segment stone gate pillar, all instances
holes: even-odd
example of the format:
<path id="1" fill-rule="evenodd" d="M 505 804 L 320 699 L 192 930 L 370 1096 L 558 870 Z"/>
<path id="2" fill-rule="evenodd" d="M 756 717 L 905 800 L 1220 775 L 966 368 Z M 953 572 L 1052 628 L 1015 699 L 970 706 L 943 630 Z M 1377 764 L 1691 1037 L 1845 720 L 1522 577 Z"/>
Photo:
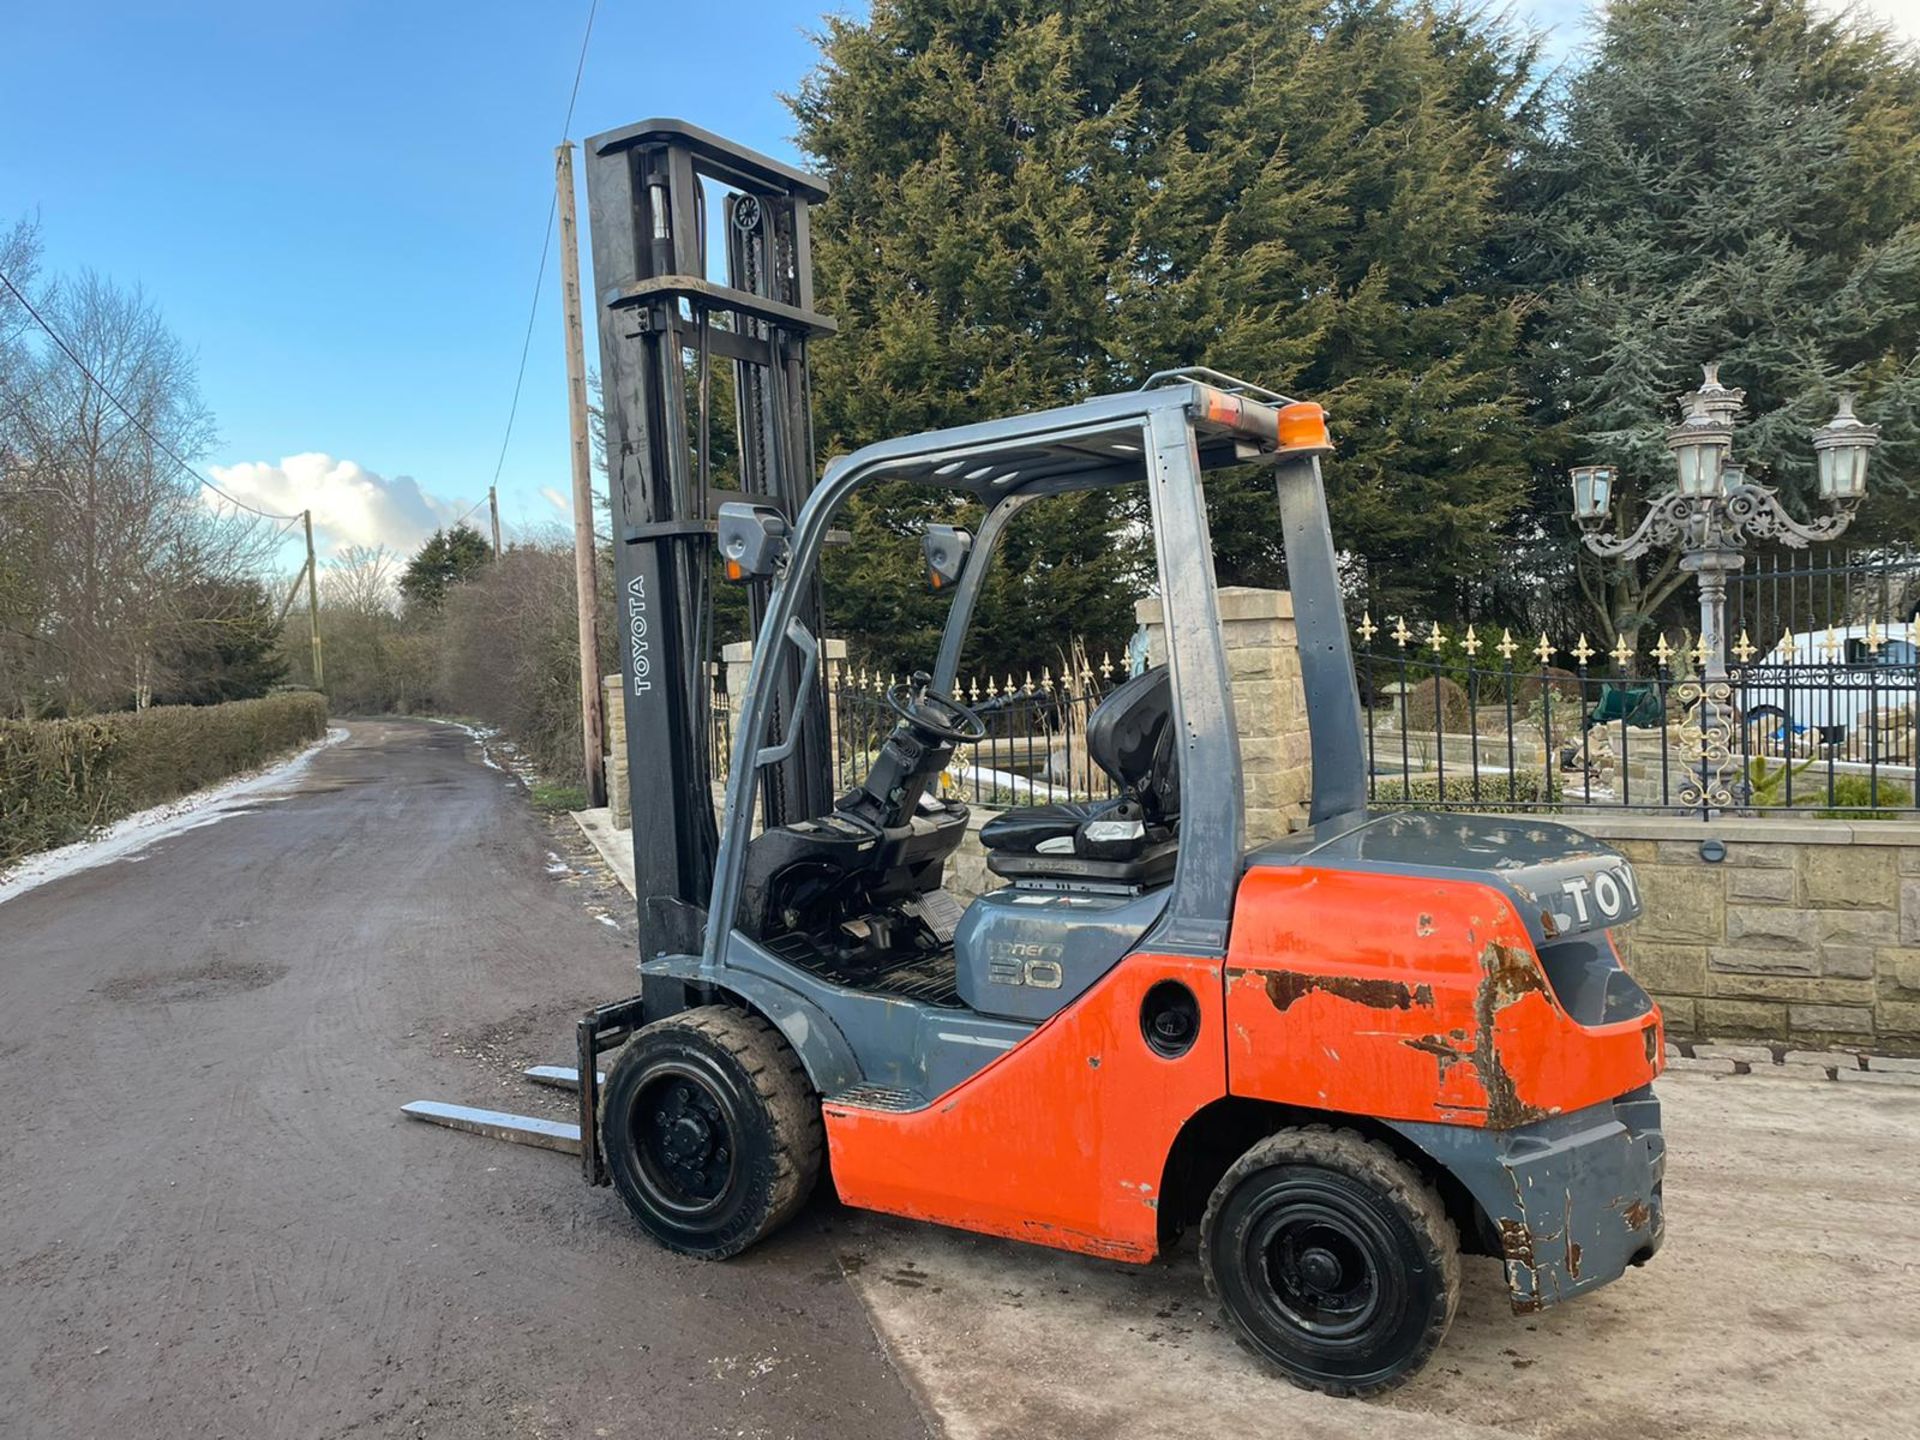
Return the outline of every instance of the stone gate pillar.
<path id="1" fill-rule="evenodd" d="M 1251 587 L 1222 587 L 1217 594 L 1243 768 L 1248 843 L 1279 837 L 1306 824 L 1311 786 L 1311 752 L 1291 593 Z M 1154 597 L 1136 602 L 1136 619 L 1147 628 L 1150 664 L 1164 663 L 1166 652 L 1162 603 Z"/>

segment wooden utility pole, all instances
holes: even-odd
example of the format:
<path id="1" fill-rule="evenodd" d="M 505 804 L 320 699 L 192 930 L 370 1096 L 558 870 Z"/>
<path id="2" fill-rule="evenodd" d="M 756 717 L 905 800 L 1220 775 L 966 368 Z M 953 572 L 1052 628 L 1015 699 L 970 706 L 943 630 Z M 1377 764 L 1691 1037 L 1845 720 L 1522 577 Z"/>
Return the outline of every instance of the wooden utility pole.
<path id="1" fill-rule="evenodd" d="M 497 559 L 501 552 L 501 539 L 499 515 L 497 499 L 497 487 L 489 486 L 489 502 L 493 553 Z"/>
<path id="2" fill-rule="evenodd" d="M 572 482 L 580 684 L 585 778 L 590 808 L 608 803 L 602 759 L 605 747 L 598 655 L 596 562 L 592 504 L 591 459 L 578 258 L 575 191 L 571 142 L 564 142 L 556 148 L 556 177 L 572 460 Z"/>
<path id="3" fill-rule="evenodd" d="M 317 571 L 314 547 L 311 509 L 303 510 L 306 553 L 306 576 L 309 606 L 311 651 L 314 689 L 324 690 L 322 646 L 317 598 Z"/>

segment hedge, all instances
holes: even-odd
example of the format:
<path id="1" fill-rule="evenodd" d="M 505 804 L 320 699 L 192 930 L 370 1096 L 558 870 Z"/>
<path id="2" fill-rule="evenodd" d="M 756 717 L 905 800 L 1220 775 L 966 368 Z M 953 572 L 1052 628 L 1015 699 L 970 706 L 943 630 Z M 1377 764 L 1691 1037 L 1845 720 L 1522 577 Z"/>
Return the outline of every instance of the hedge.
<path id="1" fill-rule="evenodd" d="M 1528 812 L 1557 805 L 1562 798 L 1559 780 L 1548 782 L 1542 772 L 1519 771 L 1511 774 L 1480 774 L 1477 789 L 1472 774 L 1446 776 L 1444 791 L 1437 776 L 1418 776 L 1407 782 L 1397 777 L 1375 776 L 1372 808 L 1383 810 L 1421 809 L 1444 801 L 1457 808 L 1463 805 L 1483 813 Z"/>
<path id="2" fill-rule="evenodd" d="M 168 706 L 75 719 L 40 721 L 0 720 L 0 864 L 84 837 L 94 829 L 260 765 L 325 735 L 327 716 L 326 697 L 314 692 L 289 692 L 258 699 L 207 706 Z"/>

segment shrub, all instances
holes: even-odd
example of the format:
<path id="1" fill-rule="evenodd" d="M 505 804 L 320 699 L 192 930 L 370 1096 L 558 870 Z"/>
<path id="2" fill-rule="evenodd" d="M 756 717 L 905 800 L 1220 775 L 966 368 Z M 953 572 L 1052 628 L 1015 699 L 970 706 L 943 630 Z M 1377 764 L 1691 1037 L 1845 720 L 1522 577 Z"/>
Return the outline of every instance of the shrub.
<path id="1" fill-rule="evenodd" d="M 1514 702 L 1516 710 L 1524 712 L 1539 708 L 1543 691 L 1550 692 L 1554 719 L 1557 727 L 1563 716 L 1579 712 L 1587 704 L 1579 677 L 1573 672 L 1557 667 L 1548 667 L 1543 671 L 1537 668 L 1525 671 L 1517 671 L 1514 680 Z M 1490 687 L 1483 682 L 1481 696 L 1483 702 L 1487 699 Z"/>
<path id="2" fill-rule="evenodd" d="M 326 698 L 311 692 L 287 692 L 258 699 L 202 707 L 171 706 L 67 720 L 0 722 L 0 864 L 86 836 L 92 829 L 262 764 L 326 733 Z"/>
<path id="3" fill-rule="evenodd" d="M 449 588 L 441 605 L 438 627 L 431 632 L 435 699 L 443 711 L 479 718 L 509 734 L 538 772 L 561 785 L 583 785 L 575 574 L 571 548 L 557 544 L 515 544 L 472 579 Z M 617 667 L 610 626 L 602 619 L 601 674 Z"/>
<path id="4" fill-rule="evenodd" d="M 1477 792 L 1473 775 L 1448 775 L 1443 787 L 1437 776 L 1421 776 L 1404 783 L 1390 777 L 1376 777 L 1373 808 L 1384 810 L 1428 809 L 1443 800 L 1450 805 L 1488 813 L 1513 813 L 1557 804 L 1562 797 L 1558 780 L 1549 781 L 1544 774 L 1518 770 L 1511 774 L 1480 774 Z"/>
<path id="5" fill-rule="evenodd" d="M 1791 807 L 1813 810 L 1816 818 L 1853 820 L 1912 819 L 1913 792 L 1905 786 L 1883 779 L 1874 784 L 1868 777 L 1855 774 L 1834 775 L 1829 795 L 1828 778 L 1815 756 L 1802 761 L 1771 764 L 1763 757 L 1753 757 L 1748 766 L 1749 800 L 1756 807 L 1779 807 L 1787 805 L 1787 782 L 1790 773 L 1795 782 Z"/>
<path id="6" fill-rule="evenodd" d="M 1408 731 L 1432 731 L 1436 729 L 1436 712 L 1442 717 L 1445 731 L 1464 732 L 1470 727 L 1472 715 L 1466 691 L 1456 682 L 1445 677 L 1435 677 L 1408 687 L 1403 709 L 1398 701 L 1394 702 L 1390 713 L 1403 720 Z"/>

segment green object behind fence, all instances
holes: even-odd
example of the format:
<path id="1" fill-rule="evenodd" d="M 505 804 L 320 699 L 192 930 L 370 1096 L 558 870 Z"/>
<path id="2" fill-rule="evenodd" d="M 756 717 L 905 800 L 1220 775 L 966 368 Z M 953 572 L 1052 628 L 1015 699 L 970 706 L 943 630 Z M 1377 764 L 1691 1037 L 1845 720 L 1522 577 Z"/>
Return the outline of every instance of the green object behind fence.
<path id="1" fill-rule="evenodd" d="M 1663 707 L 1657 686 L 1626 686 L 1610 683 L 1604 686 L 1599 700 L 1588 714 L 1587 727 L 1624 721 L 1629 726 L 1643 728 L 1658 726 L 1661 722 Z"/>

